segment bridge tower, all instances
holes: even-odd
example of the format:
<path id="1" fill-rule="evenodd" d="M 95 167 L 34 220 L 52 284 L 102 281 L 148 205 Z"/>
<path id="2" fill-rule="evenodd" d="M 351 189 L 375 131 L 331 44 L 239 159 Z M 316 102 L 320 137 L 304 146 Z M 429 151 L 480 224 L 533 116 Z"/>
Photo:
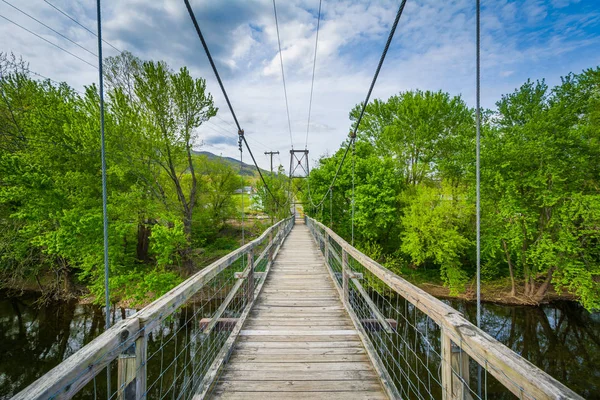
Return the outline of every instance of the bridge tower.
<path id="1" fill-rule="evenodd" d="M 289 175 L 290 181 L 297 180 L 304 180 L 304 181 L 308 178 L 310 170 L 309 169 L 309 161 L 308 157 L 309 151 L 308 149 L 300 150 L 290 149 L 290 162 Z M 303 185 L 299 184 L 295 187 L 300 191 L 304 190 Z M 294 212 L 295 213 L 297 203 L 294 200 L 293 204 Z"/>

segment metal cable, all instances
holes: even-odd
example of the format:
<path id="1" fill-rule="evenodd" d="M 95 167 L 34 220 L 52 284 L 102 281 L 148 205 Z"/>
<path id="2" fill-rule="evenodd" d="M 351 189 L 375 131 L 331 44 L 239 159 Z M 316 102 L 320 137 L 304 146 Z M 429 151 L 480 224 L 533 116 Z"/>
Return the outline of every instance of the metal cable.
<path id="1" fill-rule="evenodd" d="M 315 43 L 315 47 L 313 63 L 312 76 L 309 103 L 308 117 L 306 137 L 305 145 L 305 149 L 307 149 L 311 115 L 313 94 L 314 83 L 316 63 L 317 55 L 318 43 L 320 24 L 321 8 L 322 4 L 322 0 L 319 0 L 319 7 L 318 12 L 316 34 Z"/>
<path id="2" fill-rule="evenodd" d="M 476 0 L 476 254 L 477 291 L 476 318 L 477 327 L 481 328 L 481 225 L 481 219 L 480 178 L 480 134 L 481 120 L 480 97 L 481 92 L 480 83 L 481 68 L 480 52 L 481 45 L 480 36 L 480 0 Z M 479 397 L 481 398 L 481 365 L 478 364 L 478 371 L 477 380 Z"/>
<path id="3" fill-rule="evenodd" d="M 350 136 L 350 141 L 349 141 L 343 156 L 332 181 L 330 187 L 334 185 L 346 157 L 351 144 L 355 141 L 357 131 L 369 101 L 373 89 L 377 80 L 380 71 L 388 51 L 396 29 L 406 4 L 407 0 L 403 0 L 399 7 L 397 14 L 391 29 L 385 46 L 379 61 L 377 68 L 366 97 L 363 103 L 360 115 Z M 322 204 L 326 197 L 325 193 L 319 204 Z"/>
<path id="4" fill-rule="evenodd" d="M 277 206 L 281 207 L 280 203 L 271 191 L 264 178 L 261 171 L 256 162 L 255 158 L 247 141 L 245 137 L 246 136 L 242 136 L 244 142 L 253 162 L 266 189 L 277 205 Z"/>
<path id="5" fill-rule="evenodd" d="M 257 164 L 249 145 L 244 135 L 228 96 L 221 79 L 208 47 L 199 26 L 194 13 L 188 0 L 184 0 L 187 9 L 204 49 L 226 101 L 239 132 L 242 132 L 242 137 L 259 175 L 267 191 L 278 206 L 280 205 L 278 201 L 271 191 L 264 178 L 260 169 Z"/>
<path id="6" fill-rule="evenodd" d="M 481 271 L 480 258 L 481 251 L 480 244 L 480 223 L 481 215 L 480 192 L 480 131 L 481 121 L 480 98 L 480 0 L 476 0 L 476 204 L 476 235 L 477 269 L 477 326 L 480 327 L 481 319 L 480 277 L 480 269 Z"/>
<path id="7" fill-rule="evenodd" d="M 226 101 L 236 125 L 239 131 L 243 130 L 242 129 L 239 123 L 228 96 L 221 79 L 205 40 L 200 29 L 199 25 L 197 21 L 194 13 L 188 0 L 184 0 L 187 9 L 206 54 L 208 58 L 219 85 L 222 91 Z"/>
<path id="8" fill-rule="evenodd" d="M 87 61 L 71 52 L 56 44 L 43 37 L 36 33 L 13 21 L 10 19 L 0 14 L 0 17 L 13 24 L 28 32 L 33 35 L 42 40 L 63 51 L 68 54 L 89 65 L 96 69 L 98 69 L 96 66 Z"/>
<path id="9" fill-rule="evenodd" d="M 107 331 L 110 327 L 110 300 L 109 277 L 108 239 L 108 223 L 107 200 L 107 182 L 106 159 L 105 137 L 104 124 L 104 101 L 103 78 L 102 38 L 101 15 L 101 0 L 97 0 L 97 19 L 98 41 L 98 56 L 99 88 L 100 125 L 101 141 L 101 157 L 102 179 L 102 199 L 103 219 L 104 275 L 106 316 L 105 327 Z M 107 392 L 110 398 L 110 365 L 107 369 Z"/>
<path id="10" fill-rule="evenodd" d="M 273 4 L 276 27 L 280 61 L 282 78 L 286 108 L 288 122 L 288 126 L 291 144 L 291 148 L 294 149 L 293 142 L 291 124 L 288 101 L 287 91 L 284 70 L 282 55 L 281 46 L 277 13 L 276 5 L 276 1 L 273 0 Z"/>
<path id="11" fill-rule="evenodd" d="M 66 17 L 68 18 L 87 31 L 96 37 L 97 37 L 97 34 L 82 24 L 77 20 L 47 0 L 44 0 L 44 2 Z M 120 53 L 122 53 L 123 52 L 107 41 L 103 39 L 102 40 L 103 42 L 111 47 Z"/>
<path id="12" fill-rule="evenodd" d="M 354 246 L 354 227 L 355 205 L 355 143 L 352 143 L 352 187 L 351 210 L 351 245 Z"/>
<path id="13" fill-rule="evenodd" d="M 76 42 L 71 39 L 65 35 L 57 31 L 43 22 L 34 17 L 28 13 L 17 7 L 12 4 L 6 0 L 1 0 L 6 4 L 20 12 L 28 17 L 33 20 L 37 22 L 53 32 L 57 34 L 68 41 L 82 49 L 90 54 L 95 57 L 98 57 L 98 55 Z"/>

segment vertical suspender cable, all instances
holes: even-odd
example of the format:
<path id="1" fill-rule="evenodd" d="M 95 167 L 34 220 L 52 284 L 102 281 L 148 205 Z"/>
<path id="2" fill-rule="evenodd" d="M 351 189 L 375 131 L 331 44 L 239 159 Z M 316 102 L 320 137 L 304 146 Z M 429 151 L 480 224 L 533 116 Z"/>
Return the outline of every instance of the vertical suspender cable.
<path id="1" fill-rule="evenodd" d="M 476 48 L 476 134 L 476 241 L 477 263 L 477 326 L 480 327 L 481 321 L 481 304 L 480 287 L 481 253 L 481 232 L 480 228 L 481 218 L 480 181 L 480 131 L 481 121 L 480 98 L 480 25 L 480 0 L 476 0 Z"/>
<path id="2" fill-rule="evenodd" d="M 241 191 L 241 216 L 242 238 L 242 246 L 246 245 L 245 244 L 245 231 L 244 222 L 245 218 L 244 201 L 244 192 L 245 186 L 244 188 L 243 169 L 243 149 L 242 144 L 243 134 L 243 130 L 239 130 L 239 139 L 240 161 L 240 165 Z M 242 256 L 242 265 L 243 263 L 243 254 Z"/>
<path id="3" fill-rule="evenodd" d="M 354 225 L 355 203 L 355 142 L 353 142 L 352 145 L 352 187 L 351 210 L 351 245 L 354 246 Z"/>
<path id="4" fill-rule="evenodd" d="M 281 71 L 283 84 L 286 108 L 288 123 L 289 132 L 291 144 L 291 148 L 293 149 L 293 142 L 291 124 L 288 101 L 286 84 L 284 70 L 282 55 L 280 36 L 279 31 L 277 10 L 276 6 L 276 2 L 277 1 L 273 0 L 273 6 L 276 25 L 277 38 L 278 42 L 279 50 L 279 55 L 281 67 Z"/>
<path id="5" fill-rule="evenodd" d="M 481 224 L 480 171 L 480 130 L 481 126 L 480 87 L 481 63 L 480 58 L 480 53 L 481 43 L 480 38 L 481 34 L 480 29 L 480 0 L 476 0 L 476 252 L 477 262 L 476 266 L 477 270 L 477 315 L 476 317 L 477 327 L 481 328 L 481 236 Z M 482 368 L 478 363 L 478 394 L 481 399 L 482 392 L 481 382 Z"/>
<path id="6" fill-rule="evenodd" d="M 101 145 L 102 191 L 103 221 L 103 231 L 104 263 L 105 303 L 106 310 L 105 327 L 107 331 L 110 326 L 110 302 L 109 279 L 108 239 L 107 195 L 106 159 L 105 146 L 104 117 L 104 101 L 103 78 L 102 36 L 101 25 L 101 1 L 97 0 L 97 21 L 98 53 L 99 83 L 99 89 L 100 123 Z M 111 395 L 110 384 L 110 365 L 107 368 L 107 396 L 110 400 Z"/>
<path id="7" fill-rule="evenodd" d="M 319 32 L 320 26 L 320 20 L 321 12 L 322 0 L 319 0 L 319 7 L 318 12 L 316 33 L 315 44 L 315 49 L 314 53 L 312 74 L 311 87 L 309 101 L 308 119 L 305 145 L 305 149 L 307 149 L 308 141 L 308 136 L 310 127 L 310 123 L 312 107 L 312 101 L 313 95 L 314 83 L 316 64 L 318 45 Z M 309 192 L 309 198 L 310 196 L 310 190 Z"/>
<path id="8" fill-rule="evenodd" d="M 330 228 L 333 229 L 333 224 L 332 207 L 332 197 L 333 189 L 331 186 L 330 191 Z"/>

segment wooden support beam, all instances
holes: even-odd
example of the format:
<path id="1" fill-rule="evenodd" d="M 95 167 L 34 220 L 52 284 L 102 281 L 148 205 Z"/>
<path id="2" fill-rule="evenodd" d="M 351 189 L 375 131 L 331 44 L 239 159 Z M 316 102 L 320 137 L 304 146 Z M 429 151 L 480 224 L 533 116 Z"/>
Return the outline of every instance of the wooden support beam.
<path id="1" fill-rule="evenodd" d="M 372 300 L 369 295 L 363 287 L 357 278 L 352 278 L 351 280 L 359 292 L 370 309 L 373 315 L 379 322 L 383 330 L 388 333 L 393 333 L 394 331 L 390 326 L 385 317 L 381 313 L 376 305 Z"/>
<path id="2" fill-rule="evenodd" d="M 118 400 L 136 400 L 136 384 L 135 380 L 136 376 L 136 348 L 135 343 L 133 343 L 118 356 Z"/>
<path id="3" fill-rule="evenodd" d="M 199 323 L 199 329 L 203 330 L 202 334 L 209 334 L 213 330 L 220 332 L 225 331 L 232 331 L 234 327 L 238 321 L 238 318 L 227 318 L 215 317 L 213 318 L 202 318 Z"/>
<path id="4" fill-rule="evenodd" d="M 126 350 L 119 354 L 118 361 L 118 384 L 117 391 L 118 399 L 123 400 L 138 400 L 145 398 L 146 386 L 146 369 L 147 347 L 147 336 L 141 335 L 136 341 L 129 346 Z"/>

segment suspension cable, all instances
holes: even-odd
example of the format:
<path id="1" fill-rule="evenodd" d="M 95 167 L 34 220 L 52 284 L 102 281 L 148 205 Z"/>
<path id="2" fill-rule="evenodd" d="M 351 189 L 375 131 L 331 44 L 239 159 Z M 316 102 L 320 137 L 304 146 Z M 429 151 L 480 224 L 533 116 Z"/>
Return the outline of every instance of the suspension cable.
<path id="1" fill-rule="evenodd" d="M 232 106 L 217 69 L 202 33 L 199 26 L 194 13 L 188 0 L 183 0 L 186 6 L 200 40 L 202 44 L 211 66 L 216 77 L 219 85 L 222 91 L 233 118 L 238 129 L 238 132 L 242 130 Z"/>
<path id="2" fill-rule="evenodd" d="M 305 149 L 307 149 L 311 115 L 313 94 L 316 64 L 317 56 L 318 43 L 320 24 L 321 12 L 322 0 L 319 0 L 319 6 L 317 19 L 317 23 L 315 43 L 315 48 L 313 62 L 312 74 L 311 87 L 309 101 L 308 119 L 307 126 L 305 146 Z"/>
<path id="3" fill-rule="evenodd" d="M 350 140 L 347 145 L 341 161 L 339 164 L 333 179 L 329 187 L 332 187 L 337 179 L 342 166 L 345 160 L 351 145 L 355 140 L 357 131 L 364 114 L 373 89 L 388 51 L 396 29 L 406 4 L 407 0 L 403 0 L 400 5 L 393 24 L 389 33 L 387 41 L 381 56 L 374 76 L 368 91 L 365 101 L 363 102 L 361 112 L 353 130 L 350 135 Z M 322 204 L 326 197 L 327 193 L 325 193 L 319 204 Z"/>
<path id="4" fill-rule="evenodd" d="M 291 124 L 288 101 L 287 91 L 284 70 L 282 55 L 281 45 L 279 29 L 277 13 L 276 2 L 277 1 L 273 0 L 273 6 L 276 26 L 277 38 L 278 42 L 279 54 L 281 69 L 284 93 L 286 108 L 288 122 L 288 126 L 291 144 L 291 148 L 293 149 L 293 142 Z"/>
<path id="5" fill-rule="evenodd" d="M 184 0 L 187 9 L 206 54 L 213 70 L 226 101 L 235 123 L 238 129 L 238 133 L 242 138 L 251 157 L 257 171 L 266 189 L 277 205 L 280 205 L 278 200 L 273 194 L 265 180 L 246 139 L 244 135 L 244 132 L 239 123 L 219 74 L 206 42 L 201 31 L 192 8 L 188 0 Z"/>

